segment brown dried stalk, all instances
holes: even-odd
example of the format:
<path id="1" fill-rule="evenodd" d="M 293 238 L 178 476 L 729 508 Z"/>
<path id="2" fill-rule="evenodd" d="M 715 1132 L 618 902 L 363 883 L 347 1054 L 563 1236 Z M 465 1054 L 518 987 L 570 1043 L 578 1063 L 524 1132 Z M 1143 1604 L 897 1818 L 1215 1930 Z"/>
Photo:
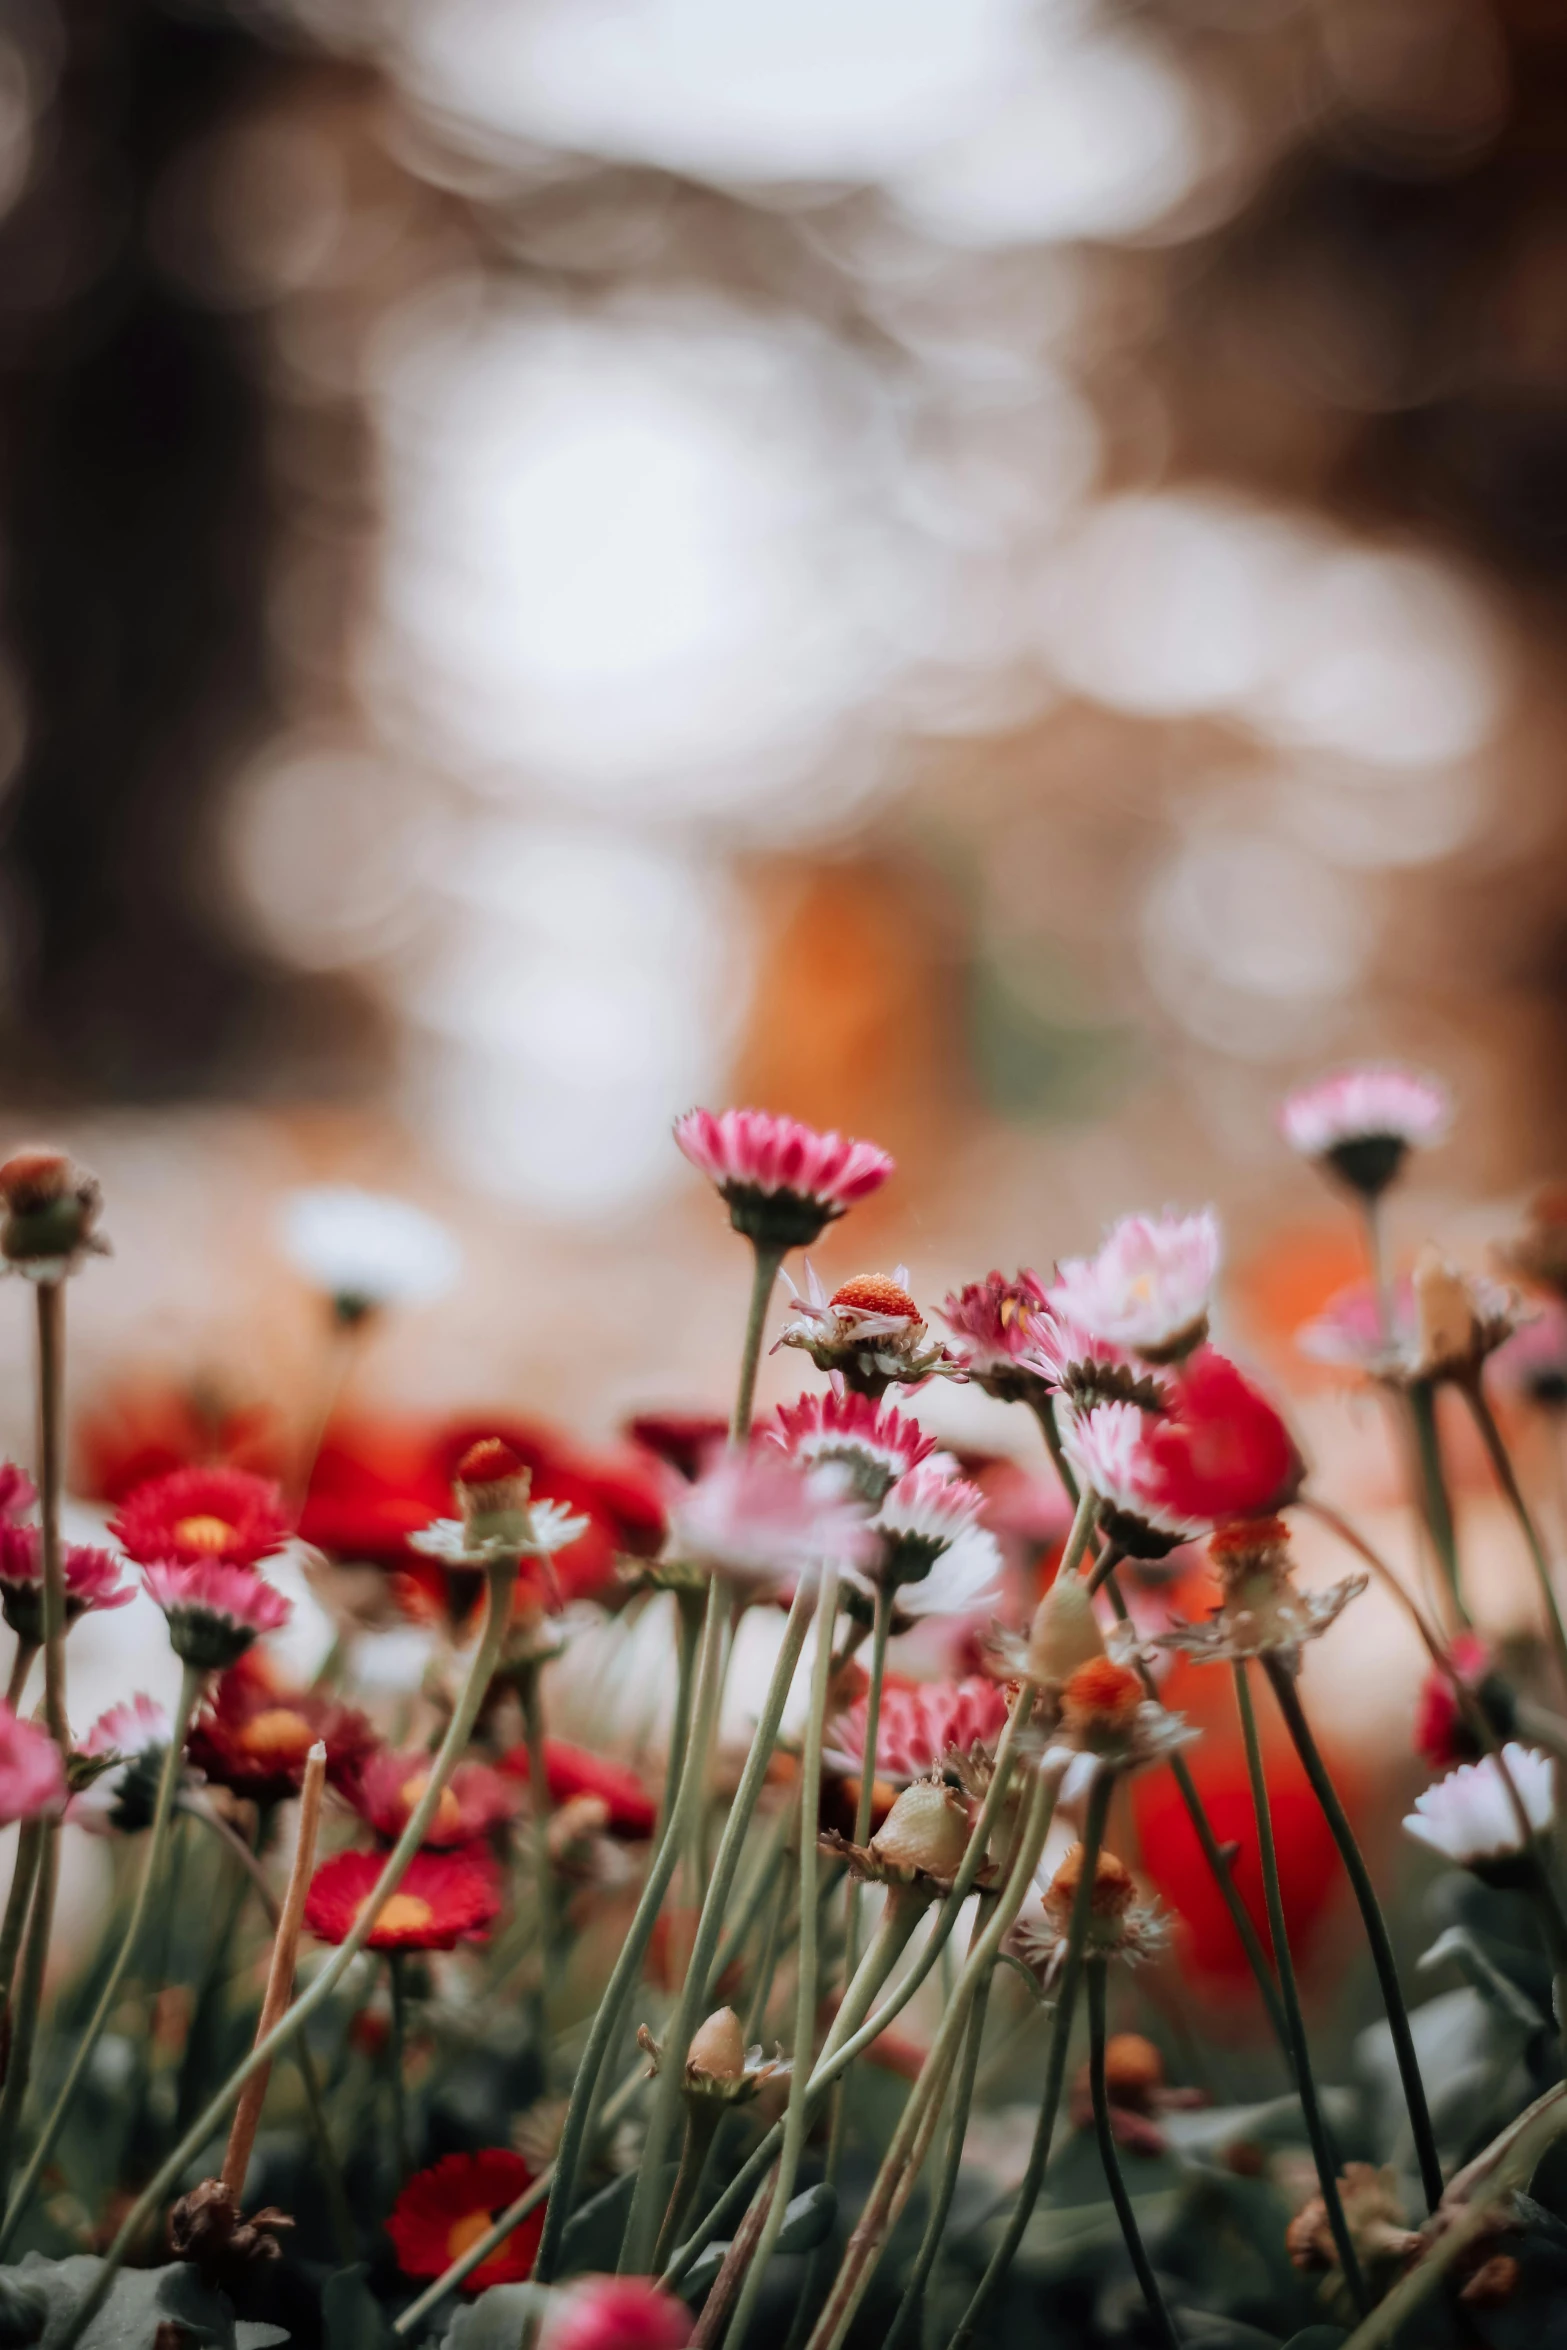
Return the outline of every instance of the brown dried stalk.
<path id="1" fill-rule="evenodd" d="M 306 1897 L 313 1869 L 328 1756 L 324 1742 L 318 1741 L 309 1750 L 302 1785 L 297 1847 L 274 1943 L 265 1996 L 255 2036 L 258 2043 L 266 2038 L 283 2016 L 291 2001 Z M 220 2178 L 237 2204 L 241 2196 L 270 2077 L 271 2065 L 263 2065 L 246 2081 L 234 2113 Z"/>

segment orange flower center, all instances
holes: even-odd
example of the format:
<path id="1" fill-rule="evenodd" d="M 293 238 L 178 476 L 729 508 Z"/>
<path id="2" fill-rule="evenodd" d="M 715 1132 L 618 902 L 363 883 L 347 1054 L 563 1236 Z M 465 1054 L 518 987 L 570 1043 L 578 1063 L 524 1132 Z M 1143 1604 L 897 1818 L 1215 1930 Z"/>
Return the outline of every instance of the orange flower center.
<path id="1" fill-rule="evenodd" d="M 174 1529 L 175 1537 L 186 1547 L 216 1556 L 231 1548 L 238 1530 L 221 1518 L 212 1513 L 199 1513 L 177 1520 Z"/>
<path id="2" fill-rule="evenodd" d="M 462 1816 L 459 1800 L 449 1786 L 443 1788 L 432 1825 L 440 1832 L 450 1834 L 460 1828 Z M 411 1813 L 426 1792 L 429 1784 L 429 1772 L 425 1771 L 415 1774 L 402 1784 L 399 1793 L 407 1812 Z"/>
<path id="3" fill-rule="evenodd" d="M 422 1933 L 433 1924 L 434 1914 L 430 1904 L 421 1898 L 400 1891 L 394 1893 L 381 1908 L 375 1927 L 375 1932 Z M 355 1907 L 355 1924 L 364 1913 L 369 1904 L 369 1896 Z"/>
<path id="4" fill-rule="evenodd" d="M 912 1296 L 888 1276 L 873 1273 L 854 1276 L 835 1292 L 829 1303 L 834 1307 L 846 1307 L 868 1313 L 886 1315 L 915 1320 L 919 1319 L 919 1310 Z"/>
<path id="5" fill-rule="evenodd" d="M 466 2252 L 487 2233 L 493 2223 L 493 2214 L 487 2209 L 481 2209 L 465 2215 L 452 2224 L 448 2232 L 446 2243 L 448 2263 L 454 2261 Z M 497 2254 L 504 2252 L 504 2243 L 496 2248 Z"/>
<path id="6" fill-rule="evenodd" d="M 315 1730 L 300 1713 L 285 1707 L 274 1707 L 261 1710 L 239 1729 L 236 1742 L 245 1753 L 259 1760 L 288 1768 L 303 1761 L 315 1739 Z"/>
<path id="7" fill-rule="evenodd" d="M 1067 1680 L 1063 1693 L 1063 1711 L 1069 1726 L 1077 1729 L 1098 1728 L 1117 1730 L 1129 1727 L 1146 1695 L 1138 1674 L 1106 1657 L 1095 1657 L 1078 1667 Z"/>

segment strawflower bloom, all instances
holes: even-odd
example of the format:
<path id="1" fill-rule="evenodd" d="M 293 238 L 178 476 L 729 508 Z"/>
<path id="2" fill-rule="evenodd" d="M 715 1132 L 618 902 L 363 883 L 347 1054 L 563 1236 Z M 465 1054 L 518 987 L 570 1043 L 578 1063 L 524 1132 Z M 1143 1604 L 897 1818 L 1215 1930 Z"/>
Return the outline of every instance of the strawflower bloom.
<path id="1" fill-rule="evenodd" d="M 470 1855 L 416 1852 L 398 1887 L 383 1906 L 367 1946 L 375 1950 L 450 1950 L 463 1938 L 482 1937 L 502 1906 L 491 1868 Z M 316 1870 L 306 1899 L 305 1922 L 319 1940 L 340 1944 L 352 1930 L 382 1874 L 384 1853 L 345 1852 L 325 1861 Z"/>
<path id="2" fill-rule="evenodd" d="M 850 1587 L 872 1598 L 878 1588 L 895 1592 L 897 1618 L 970 1613 L 994 1599 L 1001 1574 L 1001 1556 L 994 1538 L 978 1524 L 986 1499 L 978 1487 L 952 1474 L 936 1460 L 928 1460 L 906 1474 L 886 1493 L 874 1523 L 882 1548 L 873 1562 L 847 1570 Z"/>
<path id="3" fill-rule="evenodd" d="M 411 2278 L 436 2277 L 488 2232 L 494 2221 L 532 2184 L 535 2175 L 522 2157 L 507 2147 L 453 2154 L 407 2179 L 386 2224 L 400 2270 Z M 526 2281 L 545 2225 L 542 2204 L 524 2218 L 466 2278 L 462 2290 L 477 2293 L 493 2285 Z"/>
<path id="4" fill-rule="evenodd" d="M 62 1759 L 53 1738 L 39 1725 L 19 1720 L 10 1706 L 0 1699 L 0 1826 L 55 1813 L 64 1805 L 67 1791 Z"/>
<path id="5" fill-rule="evenodd" d="M 58 1151 L 38 1147 L 17 1152 L 0 1164 L 0 1253 L 5 1269 L 39 1282 L 56 1282 L 76 1272 L 87 1255 L 109 1253 L 108 1244 L 96 1231 L 103 1198 L 96 1178 Z"/>
<path id="6" fill-rule="evenodd" d="M 1346 1184 L 1370 1200 L 1379 1196 L 1397 1177 L 1411 1148 L 1433 1145 L 1444 1136 L 1451 1119 L 1451 1101 L 1446 1089 L 1435 1081 L 1400 1067 L 1350 1068 L 1295 1091 L 1283 1103 L 1279 1118 L 1286 1141 L 1298 1154 L 1325 1164 Z"/>
<path id="7" fill-rule="evenodd" d="M 93 1725 L 78 1751 L 90 1760 L 116 1758 L 71 1799 L 65 1817 L 95 1834 L 138 1833 L 151 1825 L 164 1758 L 172 1735 L 172 1723 L 166 1708 L 142 1692 L 106 1710 Z"/>
<path id="8" fill-rule="evenodd" d="M 766 1439 L 809 1468 L 838 1467 L 846 1472 L 857 1495 L 874 1507 L 906 1473 L 915 1469 L 936 1450 L 936 1440 L 908 1416 L 855 1392 L 804 1393 L 795 1403 L 779 1407 L 775 1426 Z"/>
<path id="9" fill-rule="evenodd" d="M 731 1109 L 716 1117 L 705 1109 L 693 1109 L 675 1122 L 675 1140 L 682 1153 L 712 1181 L 729 1208 L 732 1226 L 751 1240 L 782 1249 L 810 1245 L 827 1225 L 878 1189 L 894 1169 L 890 1155 L 871 1143 L 818 1132 L 792 1118 L 750 1109 Z"/>
<path id="10" fill-rule="evenodd" d="M 1046 1290 L 1033 1271 L 1024 1268 L 1010 1281 L 996 1270 L 946 1297 L 940 1312 L 957 1340 L 955 1351 L 973 1381 L 999 1400 L 1028 1400 L 1038 1393 L 1041 1383 L 1032 1359 L 1047 1306 Z"/>
<path id="11" fill-rule="evenodd" d="M 516 1793 L 496 1769 L 478 1761 L 459 1762 L 441 1793 L 436 1812 L 423 1840 L 426 1847 L 441 1849 L 464 1847 L 479 1841 L 513 1816 L 517 1808 Z M 386 1748 L 365 1760 L 352 1790 L 351 1801 L 377 1835 L 394 1843 L 430 1782 L 431 1757 L 427 1749 L 401 1753 Z"/>
<path id="12" fill-rule="evenodd" d="M 832 1558 L 848 1570 L 875 1556 L 878 1545 L 863 1505 L 845 1495 L 841 1473 L 833 1469 L 811 1470 L 761 1445 L 748 1451 L 725 1454 L 678 1501 L 671 1515 L 670 1555 L 688 1565 L 720 1575 L 744 1589 L 769 1592 L 814 1575 Z"/>
<path id="13" fill-rule="evenodd" d="M 551 2293 L 538 2350 L 681 2350 L 689 2342 L 692 2320 L 685 2303 L 658 2290 L 651 2278 L 603 2275 L 583 2277 L 565 2290 Z"/>
<path id="14" fill-rule="evenodd" d="M 1525 1850 L 1517 1813 L 1495 1756 L 1458 1768 L 1422 1792 L 1402 1824 L 1409 1835 L 1454 1863 L 1486 1872 L 1508 1873 L 1505 1867 Z M 1502 1750 L 1502 1760 L 1535 1837 L 1545 1834 L 1554 1819 L 1554 1758 L 1511 1741 Z"/>
<path id="15" fill-rule="evenodd" d="M 193 1723 L 187 1744 L 188 1758 L 207 1780 L 265 1808 L 299 1794 L 310 1749 L 319 1740 L 326 1745 L 328 1784 L 346 1793 L 378 1742 L 371 1724 L 362 1713 L 321 1692 L 286 1687 L 250 1652 L 220 1678 L 211 1700 Z"/>
<path id="16" fill-rule="evenodd" d="M 775 1343 L 775 1348 L 792 1345 L 807 1352 L 818 1369 L 842 1377 L 851 1389 L 878 1397 L 889 1383 L 916 1385 L 936 1374 L 963 1377 L 961 1361 L 933 1336 L 908 1288 L 909 1268 L 899 1265 L 891 1276 L 878 1273 L 857 1274 L 828 1296 L 813 1266 L 806 1260 L 806 1289 L 802 1292 L 785 1272 L 795 1314 Z"/>
<path id="17" fill-rule="evenodd" d="M 536 1559 L 551 1580 L 553 1555 L 576 1541 L 587 1530 L 587 1517 L 573 1513 L 565 1502 L 531 1499 L 532 1471 L 509 1444 L 496 1437 L 473 1444 L 458 1465 L 455 1484 L 462 1519 L 440 1519 L 409 1538 L 412 1549 L 453 1568 L 482 1570 L 505 1560 Z M 558 1585 L 551 1594 L 559 1600 Z"/>
<path id="18" fill-rule="evenodd" d="M 40 1528 L 0 1522 L 0 1614 L 18 1637 L 36 1643 L 44 1638 L 42 1534 Z M 135 1597 L 135 1586 L 122 1579 L 124 1561 L 108 1550 L 72 1543 L 62 1544 L 62 1565 L 65 1588 L 65 1619 L 68 1627 L 89 1611 L 122 1607 Z"/>
<path id="19" fill-rule="evenodd" d="M 992 1754 L 1008 1716 L 1007 1693 L 990 1678 L 975 1676 L 954 1682 L 883 1688 L 872 1777 L 901 1788 L 943 1765 L 951 1754 L 965 1760 Z M 852 1775 L 864 1775 L 868 1705 L 864 1692 L 829 1725 L 824 1757 L 829 1768 Z"/>
<path id="20" fill-rule="evenodd" d="M 1170 1929 L 1167 1915 L 1156 1902 L 1139 1902 L 1133 1875 L 1115 1855 L 1102 1849 L 1096 1859 L 1084 1949 L 1092 1956 L 1119 1959 L 1134 1965 L 1162 1955 L 1168 1944 Z M 1083 1844 L 1073 1844 L 1052 1873 L 1036 1876 L 1037 1905 L 1028 1902 L 1008 1937 L 1008 1947 L 1049 1986 L 1063 1966 L 1069 1939 L 1072 1914 L 1087 1861 Z"/>
<path id="21" fill-rule="evenodd" d="M 168 1620 L 171 1644 L 179 1657 L 204 1671 L 222 1671 L 236 1663 L 258 1636 L 280 1629 L 291 1615 L 291 1603 L 251 1569 L 209 1561 L 193 1565 L 153 1565 L 143 1569 L 144 1586 Z"/>
<path id="22" fill-rule="evenodd" d="M 145 1565 L 191 1565 L 215 1561 L 231 1567 L 250 1567 L 281 1548 L 291 1532 L 277 1484 L 237 1468 L 195 1468 L 181 1469 L 142 1484 L 125 1498 L 110 1529 L 130 1557 Z"/>
<path id="23" fill-rule="evenodd" d="M 1175 1649 L 1206 1661 L 1239 1661 L 1261 1654 L 1281 1654 L 1295 1660 L 1303 1643 L 1321 1636 L 1368 1586 L 1368 1576 L 1359 1572 L 1322 1591 L 1297 1588 L 1290 1570 L 1288 1529 L 1280 1518 L 1237 1521 L 1215 1532 L 1208 1553 L 1222 1585 L 1222 1602 L 1206 1624 L 1177 1623 L 1156 1638 L 1156 1647 Z"/>
<path id="24" fill-rule="evenodd" d="M 410 1202 L 351 1186 L 323 1185 L 298 1188 L 285 1196 L 279 1216 L 279 1233 L 284 1253 L 308 1282 L 328 1299 L 339 1322 L 350 1326 L 387 1307 L 431 1303 L 450 1290 L 461 1267 L 461 1250 L 445 1226 Z"/>
<path id="25" fill-rule="evenodd" d="M 1168 1210 L 1162 1217 L 1128 1216 L 1113 1227 L 1094 1258 L 1064 1260 L 1047 1298 L 1052 1310 L 1093 1337 L 1130 1350 L 1157 1365 L 1180 1359 L 1204 1339 L 1221 1246 L 1217 1219 L 1211 1209 L 1184 1218 Z"/>

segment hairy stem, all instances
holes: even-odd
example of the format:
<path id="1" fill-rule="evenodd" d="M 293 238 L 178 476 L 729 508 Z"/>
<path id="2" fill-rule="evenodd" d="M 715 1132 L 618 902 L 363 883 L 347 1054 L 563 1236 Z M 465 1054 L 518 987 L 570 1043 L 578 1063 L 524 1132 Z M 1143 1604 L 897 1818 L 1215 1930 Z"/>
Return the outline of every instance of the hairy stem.
<path id="1" fill-rule="evenodd" d="M 752 1288 L 743 1342 L 736 1398 L 731 1423 L 731 1443 L 741 1445 L 748 1439 L 751 1427 L 756 1383 L 768 1308 L 785 1251 L 781 1246 L 757 1240 L 753 1242 L 754 1259 Z"/>

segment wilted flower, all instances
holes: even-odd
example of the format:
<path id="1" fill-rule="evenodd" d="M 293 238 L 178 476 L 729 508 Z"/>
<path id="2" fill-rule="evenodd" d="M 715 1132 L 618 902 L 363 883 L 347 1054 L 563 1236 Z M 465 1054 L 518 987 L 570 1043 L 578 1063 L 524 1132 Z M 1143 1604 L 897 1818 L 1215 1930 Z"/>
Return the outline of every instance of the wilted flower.
<path id="1" fill-rule="evenodd" d="M 151 1826 L 158 1784 L 172 1733 L 172 1723 L 166 1708 L 144 1693 L 108 1709 L 94 1723 L 79 1751 L 90 1760 L 117 1758 L 70 1799 L 66 1819 L 94 1833 L 138 1833 Z"/>
<path id="2" fill-rule="evenodd" d="M 497 1771 L 480 1761 L 459 1762 L 442 1790 L 437 1809 L 422 1841 L 426 1847 L 438 1849 L 470 1846 L 512 1817 L 517 1807 L 514 1790 Z M 364 1761 L 350 1793 L 355 1807 L 379 1837 L 394 1843 L 429 1784 L 432 1757 L 426 1750 L 401 1753 L 384 1748 Z"/>
<path id="3" fill-rule="evenodd" d="M 474 2152 L 451 2154 L 407 2180 L 386 2223 L 400 2270 L 409 2277 L 436 2277 L 488 2232 L 495 2219 L 533 2184 L 534 2174 L 521 2156 L 508 2148 L 489 2148 Z M 545 2222 L 542 2202 L 465 2278 L 463 2290 L 477 2293 L 493 2285 L 524 2281 L 531 2271 Z"/>
<path id="4" fill-rule="evenodd" d="M 1161 1955 L 1169 1942 L 1169 1921 L 1157 1902 L 1138 1902 L 1133 1874 L 1111 1853 L 1102 1849 L 1096 1859 L 1084 1945 L 1088 1955 L 1136 1964 Z M 1009 1948 L 1049 1986 L 1065 1961 L 1073 1910 L 1086 1866 L 1086 1850 L 1080 1842 L 1069 1849 L 1051 1875 L 1036 1877 L 1037 1907 L 1027 1902 L 1008 1938 Z"/>
<path id="5" fill-rule="evenodd" d="M 1347 2162 L 1338 2180 L 1341 2207 L 1351 2241 L 1360 2263 L 1385 2281 L 1391 2269 L 1401 2268 L 1420 2247 L 1420 2235 L 1407 2227 L 1396 2172 L 1390 2167 L 1381 2170 L 1365 2162 Z M 1314 2196 L 1293 2218 L 1286 2233 L 1286 2249 L 1295 2268 L 1308 2272 L 1337 2270 L 1338 2254 L 1322 2196 Z"/>
<path id="6" fill-rule="evenodd" d="M 1005 1724 L 1009 1708 L 1005 1692 L 992 1680 L 976 1676 L 955 1682 L 883 1687 L 871 1776 L 898 1788 L 939 1768 L 951 1754 L 963 1759 L 991 1754 Z M 824 1759 L 830 1769 L 861 1776 L 866 1770 L 865 1739 L 868 1722 L 867 1696 L 863 1693 L 829 1725 Z"/>
<path id="7" fill-rule="evenodd" d="M 1408 1834 L 1447 1859 L 1484 1874 L 1517 1858 L 1526 1848 L 1519 1818 L 1507 1785 L 1509 1778 L 1534 1836 L 1544 1835 L 1554 1818 L 1554 1759 L 1539 1751 L 1510 1741 L 1501 1751 L 1507 1779 L 1493 1754 L 1457 1769 L 1422 1792 L 1402 1824 Z"/>
<path id="8" fill-rule="evenodd" d="M 210 1561 L 195 1565 L 150 1565 L 143 1570 L 145 1588 L 168 1619 L 171 1644 L 179 1657 L 202 1671 L 222 1671 L 237 1662 L 258 1636 L 280 1629 L 291 1614 L 291 1603 L 251 1569 Z"/>
<path id="9" fill-rule="evenodd" d="M 795 1403 L 780 1407 L 768 1440 L 811 1468 L 839 1467 L 847 1474 L 855 1494 L 873 1507 L 880 1503 L 890 1487 L 934 1453 L 937 1442 L 909 1416 L 858 1393 L 829 1391 L 802 1395 Z"/>
<path id="10" fill-rule="evenodd" d="M 1414 1376 L 1425 1379 L 1473 1379 L 1482 1361 L 1510 1337 L 1517 1325 L 1517 1296 L 1486 1277 L 1466 1274 L 1448 1263 L 1434 1244 L 1427 1243 L 1417 1259 L 1413 1279 L 1416 1320 L 1415 1358 L 1410 1368 Z"/>
<path id="11" fill-rule="evenodd" d="M 673 1557 L 753 1591 L 771 1591 L 817 1574 L 830 1559 L 849 1569 L 874 1556 L 878 1544 L 863 1505 L 845 1495 L 841 1474 L 831 1469 L 811 1470 L 766 1446 L 722 1455 L 676 1504 L 671 1517 L 670 1549 Z"/>
<path id="12" fill-rule="evenodd" d="M 1216 1215 L 1209 1209 L 1183 1218 L 1168 1210 L 1162 1217 L 1130 1216 L 1119 1221 L 1092 1259 L 1069 1259 L 1060 1264 L 1047 1301 L 1054 1312 L 1094 1337 L 1130 1350 L 1157 1364 L 1178 1360 L 1203 1340 L 1220 1254 L 1220 1237 Z"/>
<path id="13" fill-rule="evenodd" d="M 852 1277 L 829 1297 L 808 1259 L 804 1293 L 785 1275 L 792 1297 L 795 1318 L 787 1324 L 774 1345 L 803 1348 L 821 1371 L 841 1376 L 850 1388 L 868 1396 L 879 1396 L 890 1382 L 917 1385 L 935 1374 L 963 1377 L 961 1362 L 930 1331 L 907 1287 L 908 1269 L 900 1265 L 891 1277 L 873 1272 Z"/>
<path id="14" fill-rule="evenodd" d="M 19 1720 L 11 1707 L 0 1698 L 0 1826 L 55 1813 L 64 1805 L 67 1791 L 63 1760 L 53 1738 L 39 1725 Z"/>
<path id="15" fill-rule="evenodd" d="M 39 1527 L 0 1522 L 0 1614 L 19 1638 L 38 1644 L 44 1638 L 42 1533 Z M 135 1598 L 134 1585 L 121 1579 L 124 1561 L 107 1550 L 67 1542 L 61 1546 L 67 1628 L 88 1611 L 117 1609 Z"/>
<path id="16" fill-rule="evenodd" d="M 875 1144 L 818 1132 L 792 1118 L 751 1109 L 731 1109 L 718 1116 L 695 1108 L 675 1121 L 675 1140 L 682 1153 L 712 1181 L 729 1208 L 733 1228 L 755 1241 L 782 1248 L 810 1245 L 826 1225 L 879 1188 L 893 1170 L 893 1160 Z"/>
<path id="17" fill-rule="evenodd" d="M 0 1253 L 7 1269 L 39 1282 L 56 1282 L 77 1271 L 87 1254 L 108 1254 L 108 1243 L 95 1231 L 103 1199 L 97 1179 L 56 1150 L 37 1148 L 17 1152 L 0 1165 Z"/>
<path id="18" fill-rule="evenodd" d="M 420 1851 L 415 1854 L 396 1889 L 382 1907 L 367 1946 L 376 1950 L 448 1950 L 463 1938 L 483 1935 L 502 1905 L 492 1869 L 469 1855 Z M 384 1853 L 344 1852 L 322 1863 L 315 1871 L 306 1900 L 305 1921 L 312 1933 L 325 1942 L 340 1944 L 354 1928 L 383 1872 Z"/>
<path id="19" fill-rule="evenodd" d="M 447 1228 L 418 1207 L 398 1198 L 344 1185 L 317 1185 L 288 1192 L 279 1214 L 279 1232 L 285 1254 L 307 1281 L 329 1300 L 338 1319 L 347 1326 L 384 1307 L 430 1303 L 450 1289 L 461 1267 L 461 1252 Z"/>
<path id="20" fill-rule="evenodd" d="M 1156 1646 L 1184 1652 L 1205 1661 L 1236 1661 L 1262 1654 L 1296 1655 L 1302 1643 L 1320 1636 L 1367 1586 L 1368 1576 L 1357 1573 L 1322 1591 L 1298 1589 L 1290 1570 L 1288 1528 L 1280 1518 L 1237 1521 L 1220 1529 L 1212 1538 L 1208 1554 L 1221 1579 L 1222 1603 L 1205 1625 L 1178 1623 L 1157 1637 Z"/>
<path id="21" fill-rule="evenodd" d="M 1060 1802 L 1068 1808 L 1080 1801 L 1103 1766 L 1125 1773 L 1161 1761 L 1193 1741 L 1198 1733 L 1184 1718 L 1148 1696 L 1141 1674 L 1109 1654 L 1093 1656 L 1076 1668 L 1061 1686 L 1043 1768 L 1061 1772 Z"/>
<path id="22" fill-rule="evenodd" d="M 651 2279 L 634 2276 L 586 2276 L 562 2291 L 552 2292 L 538 2350 L 680 2350 L 690 2340 L 691 2318 L 684 2303 L 659 2291 Z"/>
<path id="23" fill-rule="evenodd" d="M 276 1483 L 241 1470 L 221 1467 L 181 1469 L 143 1483 L 126 1497 L 110 1529 L 130 1557 L 145 1565 L 191 1565 L 214 1561 L 233 1567 L 249 1567 L 282 1547 L 291 1531 Z"/>
<path id="24" fill-rule="evenodd" d="M 1367 1198 L 1377 1198 L 1398 1175 L 1411 1147 L 1435 1144 L 1445 1133 L 1451 1118 L 1451 1099 L 1440 1083 L 1395 1066 L 1350 1068 L 1291 1093 L 1282 1106 L 1279 1119 L 1287 1142 L 1298 1154 L 1325 1163 L 1342 1181 Z"/>

